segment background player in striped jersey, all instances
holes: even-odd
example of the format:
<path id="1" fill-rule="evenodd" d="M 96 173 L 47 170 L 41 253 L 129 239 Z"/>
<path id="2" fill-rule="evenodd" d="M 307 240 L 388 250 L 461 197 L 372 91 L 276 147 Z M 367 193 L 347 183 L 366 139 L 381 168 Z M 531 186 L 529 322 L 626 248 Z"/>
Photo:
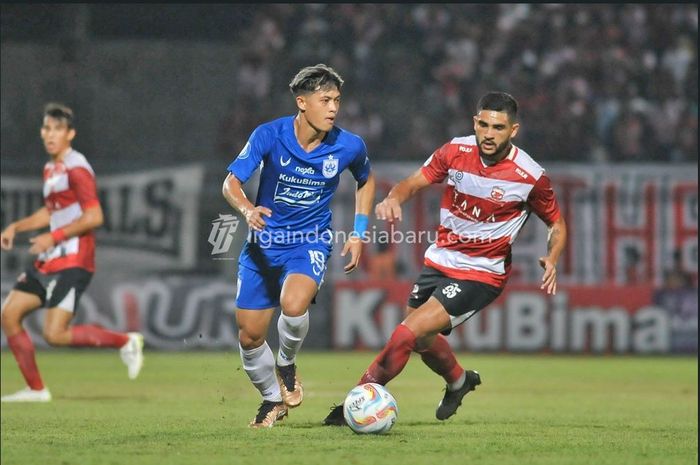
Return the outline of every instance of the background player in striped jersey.
<path id="1" fill-rule="evenodd" d="M 390 221 L 401 220 L 401 204 L 429 185 L 449 179 L 442 198 L 437 240 L 425 252 L 425 266 L 410 295 L 404 321 L 396 328 L 387 344 L 360 379 L 359 384 L 370 382 L 385 385 L 402 371 L 412 351 L 420 352 L 423 362 L 447 381 L 446 392 L 436 411 L 438 420 L 445 420 L 455 413 L 465 395 L 482 382 L 477 371 L 465 371 L 458 363 L 444 335 L 485 307 L 498 297 L 507 281 L 511 264 L 511 245 L 532 211 L 549 226 L 547 254 L 538 260 L 544 271 L 541 288 L 549 294 L 556 294 L 556 263 L 565 246 L 567 231 L 548 177 L 544 173 L 544 169 L 526 153 L 511 142 L 518 132 L 517 103 L 511 95 L 500 92 L 490 92 L 480 99 L 474 119 L 475 136 L 459 137 L 437 149 L 419 170 L 396 185 L 376 208 L 377 218 Z M 323 423 L 329 425 L 344 424 L 341 404 L 333 408 Z"/>
<path id="2" fill-rule="evenodd" d="M 91 324 L 69 327 L 80 298 L 90 281 L 94 271 L 95 240 L 94 229 L 103 224 L 103 215 L 97 194 L 94 172 L 85 157 L 70 146 L 76 134 L 73 124 L 73 111 L 61 104 L 48 104 L 45 109 L 40 135 L 50 159 L 45 165 L 43 175 L 44 182 L 43 193 L 45 205 L 33 214 L 9 225 L 1 232 L 0 243 L 3 250 L 11 250 L 15 234 L 50 227 L 50 231 L 31 238 L 29 252 L 38 256 L 33 265 L 19 276 L 15 285 L 2 306 L 2 327 L 9 345 L 27 384 L 26 388 L 16 393 L 2 397 L 2 402 L 46 402 L 51 400 L 51 394 L 44 385 L 35 361 L 33 342 L 21 325 L 23 317 L 43 306 L 48 307 L 43 329 L 43 337 L 52 346 L 84 346 L 120 348 L 121 359 L 127 365 L 129 378 L 136 379 L 143 364 L 143 336 L 137 333 L 116 333 Z"/>

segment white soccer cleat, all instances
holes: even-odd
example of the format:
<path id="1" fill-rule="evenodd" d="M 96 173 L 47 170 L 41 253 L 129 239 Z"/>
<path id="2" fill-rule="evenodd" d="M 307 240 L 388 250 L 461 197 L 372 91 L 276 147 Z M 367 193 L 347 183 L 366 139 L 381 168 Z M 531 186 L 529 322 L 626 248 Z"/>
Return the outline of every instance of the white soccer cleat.
<path id="1" fill-rule="evenodd" d="M 129 341 L 124 346 L 120 348 L 120 353 L 121 359 L 128 368 L 128 377 L 133 380 L 137 378 L 142 368 L 144 359 L 143 352 L 144 339 L 142 334 L 134 332 L 128 333 Z"/>
<path id="2" fill-rule="evenodd" d="M 52 400 L 52 396 L 47 388 L 40 390 L 34 390 L 29 387 L 27 387 L 13 394 L 2 396 L 0 399 L 1 402 L 48 402 Z"/>

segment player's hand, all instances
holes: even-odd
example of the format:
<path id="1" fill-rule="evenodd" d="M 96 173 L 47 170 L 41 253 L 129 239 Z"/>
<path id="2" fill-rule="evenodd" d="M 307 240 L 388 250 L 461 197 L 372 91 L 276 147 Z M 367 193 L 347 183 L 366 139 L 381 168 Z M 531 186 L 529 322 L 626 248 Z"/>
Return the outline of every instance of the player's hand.
<path id="1" fill-rule="evenodd" d="M 355 236 L 351 236 L 346 242 L 340 256 L 345 257 L 349 251 L 350 253 L 350 261 L 344 268 L 345 273 L 348 274 L 356 269 L 360 259 L 362 247 L 362 243 L 361 238 Z"/>
<path id="2" fill-rule="evenodd" d="M 28 241 L 32 244 L 28 253 L 37 255 L 42 253 L 49 249 L 55 245 L 53 237 L 50 233 L 45 233 L 40 235 L 39 235 L 32 238 Z"/>
<path id="3" fill-rule="evenodd" d="M 400 203 L 394 198 L 387 197 L 383 201 L 376 205 L 375 210 L 376 215 L 377 219 L 382 220 L 387 220 L 392 223 L 395 219 L 402 220 L 402 215 Z"/>
<path id="4" fill-rule="evenodd" d="M 246 221 L 249 227 L 254 230 L 259 232 L 265 227 L 266 223 L 264 220 L 263 216 L 271 217 L 272 212 L 269 208 L 258 206 L 253 209 L 246 211 L 245 216 Z"/>
<path id="5" fill-rule="evenodd" d="M 15 225 L 11 224 L 4 229 L 0 235 L 0 248 L 3 250 L 11 250 L 13 246 L 13 243 L 16 232 Z"/>
<path id="6" fill-rule="evenodd" d="M 556 279 L 556 266 L 554 262 L 548 257 L 540 257 L 539 262 L 540 266 L 544 269 L 544 273 L 542 278 L 542 282 L 541 289 L 546 289 L 547 294 L 555 295 L 556 293 L 557 282 Z"/>

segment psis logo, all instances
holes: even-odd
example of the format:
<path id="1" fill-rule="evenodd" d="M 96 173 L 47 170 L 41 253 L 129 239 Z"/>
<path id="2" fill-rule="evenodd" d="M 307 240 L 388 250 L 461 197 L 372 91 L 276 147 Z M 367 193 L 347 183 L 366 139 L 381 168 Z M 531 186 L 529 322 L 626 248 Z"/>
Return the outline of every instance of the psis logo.
<path id="1" fill-rule="evenodd" d="M 219 214 L 218 218 L 212 222 L 212 228 L 209 236 L 208 241 L 213 247 L 211 254 L 213 255 L 227 252 L 229 249 L 233 239 L 233 235 L 237 229 L 240 221 L 238 217 L 229 214 L 225 215 Z"/>
<path id="2" fill-rule="evenodd" d="M 329 155 L 327 160 L 323 160 L 322 170 L 324 177 L 328 178 L 332 178 L 337 174 L 339 165 L 339 160 L 333 157 L 333 155 Z"/>

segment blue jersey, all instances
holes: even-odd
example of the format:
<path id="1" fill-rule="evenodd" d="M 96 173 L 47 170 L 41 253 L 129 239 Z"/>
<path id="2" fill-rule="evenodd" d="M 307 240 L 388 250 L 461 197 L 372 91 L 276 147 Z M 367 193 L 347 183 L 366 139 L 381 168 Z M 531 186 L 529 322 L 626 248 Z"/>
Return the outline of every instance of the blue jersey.
<path id="1" fill-rule="evenodd" d="M 338 186 L 340 173 L 348 168 L 361 186 L 369 177 L 370 165 L 365 144 L 359 136 L 337 127 L 331 130 L 318 147 L 307 153 L 298 143 L 294 130 L 294 116 L 288 116 L 261 125 L 255 129 L 238 157 L 227 168 L 242 184 L 247 181 L 257 168 L 262 167 L 256 202 L 256 206 L 264 206 L 272 211 L 271 217 L 263 217 L 266 223 L 264 240 L 271 245 L 285 246 L 307 242 L 315 233 L 323 236 L 330 243 L 332 214 L 330 208 L 331 199 Z M 255 233 L 259 239 L 263 240 L 262 233 Z"/>

